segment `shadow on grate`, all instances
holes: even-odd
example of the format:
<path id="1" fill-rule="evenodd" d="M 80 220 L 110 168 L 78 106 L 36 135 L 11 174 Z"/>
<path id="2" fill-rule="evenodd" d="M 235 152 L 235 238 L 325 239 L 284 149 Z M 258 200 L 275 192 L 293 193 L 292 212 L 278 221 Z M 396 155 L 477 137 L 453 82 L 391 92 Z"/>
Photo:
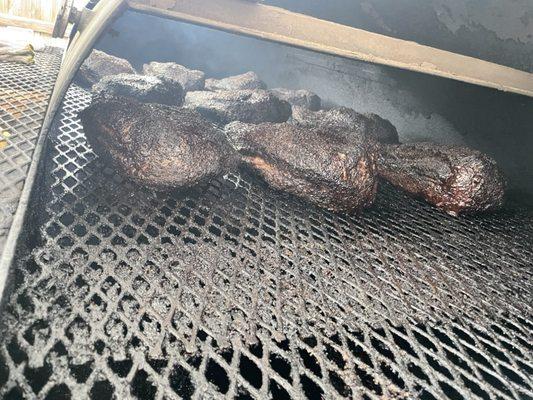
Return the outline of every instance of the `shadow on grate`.
<path id="1" fill-rule="evenodd" d="M 124 181 L 99 162 L 85 141 L 76 113 L 90 102 L 88 94 L 73 85 L 51 133 L 49 151 L 44 162 L 44 192 L 32 201 L 38 215 L 45 216 L 33 251 L 21 249 L 16 268 L 16 286 L 4 315 L 7 327 L 0 346 L 0 396 L 16 398 L 17 394 L 50 398 L 221 398 L 407 398 L 493 398 L 518 399 L 531 397 L 531 274 L 533 218 L 527 210 L 509 209 L 495 215 L 457 219 L 441 213 L 384 185 L 376 205 L 362 215 L 350 216 L 329 213 L 273 192 L 244 173 L 232 174 L 189 192 L 155 193 Z"/>

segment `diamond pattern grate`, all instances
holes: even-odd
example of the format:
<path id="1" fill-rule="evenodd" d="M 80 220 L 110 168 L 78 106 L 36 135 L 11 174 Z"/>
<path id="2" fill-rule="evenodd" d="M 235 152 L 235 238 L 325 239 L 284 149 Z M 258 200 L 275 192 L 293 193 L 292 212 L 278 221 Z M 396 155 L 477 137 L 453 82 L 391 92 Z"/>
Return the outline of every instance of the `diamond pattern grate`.
<path id="1" fill-rule="evenodd" d="M 61 62 L 61 50 L 50 47 L 36 53 L 34 65 L 5 62 L 0 62 L 0 133 L 8 132 L 0 137 L 0 254 L 12 223 L 12 218 L 15 213 L 36 143 L 46 110 L 48 102 Z"/>
<path id="2" fill-rule="evenodd" d="M 462 399 L 525 399 L 533 397 L 531 319 L 533 217 L 530 210 L 510 208 L 496 215 L 455 219 L 383 185 L 376 206 L 359 216 L 335 215 L 279 195 L 245 173 L 233 174 L 188 192 L 154 193 L 123 180 L 97 159 L 86 142 L 76 113 L 91 101 L 87 93 L 73 85 L 53 126 L 42 172 L 44 190 L 31 205 L 43 219 L 31 250 L 20 249 L 15 267 L 16 284 L 3 317 L 7 328 L 0 341 L 0 397 L 10 398 L 198 398 L 267 398 Z"/>

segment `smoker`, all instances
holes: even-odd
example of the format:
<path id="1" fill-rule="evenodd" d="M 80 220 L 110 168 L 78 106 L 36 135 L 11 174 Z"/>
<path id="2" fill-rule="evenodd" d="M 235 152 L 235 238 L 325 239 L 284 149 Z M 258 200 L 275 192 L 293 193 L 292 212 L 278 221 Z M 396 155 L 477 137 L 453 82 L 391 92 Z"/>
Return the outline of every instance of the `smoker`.
<path id="1" fill-rule="evenodd" d="M 0 398 L 79 399 L 219 399 L 337 399 L 533 399 L 532 304 L 533 229 L 532 176 L 533 77 L 531 73 L 339 24 L 267 4 L 241 0 L 103 0 L 70 17 L 75 26 L 66 54 L 48 48 L 36 55 L 36 64 L 28 68 L 6 63 L 0 65 L 1 123 L 17 134 L 0 163 L 8 167 L 1 193 L 19 200 L 2 212 L 4 219 L 0 268 Z M 188 190 L 153 191 L 124 178 L 92 151 L 77 114 L 91 103 L 91 93 L 71 81 L 93 47 L 127 58 L 138 69 L 148 61 L 174 61 L 217 78 L 253 70 L 271 87 L 314 90 L 327 106 L 341 105 L 385 116 L 397 126 L 401 140 L 464 144 L 490 154 L 499 162 L 509 181 L 508 197 L 502 211 L 477 215 L 451 216 L 382 182 L 374 206 L 359 213 L 333 213 L 273 190 L 246 171 L 230 173 Z"/>

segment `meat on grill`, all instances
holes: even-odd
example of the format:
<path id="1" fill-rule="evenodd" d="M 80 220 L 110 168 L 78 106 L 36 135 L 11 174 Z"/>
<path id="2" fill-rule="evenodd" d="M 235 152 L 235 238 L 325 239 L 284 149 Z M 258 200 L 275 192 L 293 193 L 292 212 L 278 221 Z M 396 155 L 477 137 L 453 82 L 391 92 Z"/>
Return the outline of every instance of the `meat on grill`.
<path id="1" fill-rule="evenodd" d="M 488 211 L 500 208 L 503 204 L 506 183 L 494 160 L 488 156 L 478 151 L 459 146 L 441 145 L 430 143 L 416 143 L 397 145 L 383 145 L 378 164 L 378 172 L 380 176 L 411 194 L 421 197 L 430 203 L 452 215 Z"/>
<path id="2" fill-rule="evenodd" d="M 320 109 L 321 105 L 321 100 L 319 96 L 312 92 L 307 90 L 294 90 L 282 88 L 276 88 L 270 90 L 279 98 L 288 102 L 294 107 L 302 107 L 309 110 L 316 111 Z"/>
<path id="3" fill-rule="evenodd" d="M 76 82 L 80 85 L 84 87 L 90 88 L 104 77 L 123 73 L 128 74 L 134 74 L 137 72 L 127 60 L 114 56 L 108 54 L 102 51 L 94 49 L 81 66 L 76 76 Z"/>
<path id="4" fill-rule="evenodd" d="M 238 121 L 250 123 L 273 122 L 282 122 L 287 121 L 291 114 L 291 108 L 290 104 L 279 99 L 270 92 L 263 90 L 227 90 L 225 91 L 202 91 L 188 92 L 185 98 L 184 107 L 195 109 L 206 118 L 220 125 L 224 125 L 233 121 Z"/>
<path id="5" fill-rule="evenodd" d="M 234 166 L 237 158 L 235 152 L 227 142 L 223 133 L 215 128 L 195 111 L 151 103 L 141 103 L 133 99 L 117 96 L 102 96 L 94 99 L 91 105 L 79 114 L 88 140 L 95 152 L 105 160 L 112 162 L 121 174 L 143 185 L 156 188 L 190 187 L 215 176 L 226 172 Z"/>
<path id="6" fill-rule="evenodd" d="M 153 76 L 149 76 L 128 74 L 121 74 L 117 75 L 104 77 L 97 84 L 93 86 L 92 91 L 97 95 L 115 95 L 131 97 L 141 102 L 152 103 L 156 103 L 179 106 L 183 104 L 184 96 L 184 92 L 181 86 L 178 82 Z"/>
<path id="7" fill-rule="evenodd" d="M 386 120 L 375 114 L 362 114 L 346 107 L 340 107 L 314 112 L 302 107 L 293 107 L 291 122 L 296 125 L 306 127 L 319 127 L 323 129 L 330 129 L 351 131 L 353 134 L 362 135 L 381 143 L 399 143 L 398 133 L 393 124 Z"/>
<path id="8" fill-rule="evenodd" d="M 179 64 L 171 62 L 156 62 L 155 61 L 143 65 L 143 72 L 145 75 L 149 75 L 176 81 L 180 84 L 185 92 L 189 91 L 204 90 L 205 84 L 205 75 L 203 71 L 189 69 Z"/>
<path id="9" fill-rule="evenodd" d="M 255 72 L 250 71 L 243 74 L 232 76 L 226 78 L 220 79 L 206 79 L 205 86 L 206 90 L 214 91 L 221 90 L 245 90 L 266 89 L 266 85 L 259 77 Z"/>
<path id="10" fill-rule="evenodd" d="M 241 153 L 243 163 L 257 173 L 272 187 L 307 200 L 321 207 L 338 212 L 352 212 L 368 206 L 373 202 L 376 190 L 375 154 L 372 147 L 361 137 L 352 138 L 339 131 L 330 131 L 313 128 L 305 128 L 285 123 L 278 124 L 264 123 L 255 125 L 235 122 L 226 126 L 225 130 L 228 139 L 235 149 Z"/>

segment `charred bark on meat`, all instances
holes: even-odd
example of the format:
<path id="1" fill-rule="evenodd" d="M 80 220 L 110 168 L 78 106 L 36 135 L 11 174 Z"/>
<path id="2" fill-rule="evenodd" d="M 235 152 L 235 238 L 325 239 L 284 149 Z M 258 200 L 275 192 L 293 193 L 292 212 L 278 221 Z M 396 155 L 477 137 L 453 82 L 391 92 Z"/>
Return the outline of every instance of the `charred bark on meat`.
<path id="1" fill-rule="evenodd" d="M 110 55 L 102 51 L 94 49 L 81 66 L 75 78 L 76 83 L 83 87 L 90 88 L 106 76 L 110 76 L 123 73 L 128 74 L 136 74 L 136 72 L 132 65 L 127 60 L 114 56 Z"/>
<path id="2" fill-rule="evenodd" d="M 258 174 L 273 188 L 295 195 L 321 207 L 338 212 L 352 212 L 370 206 L 374 200 L 376 189 L 375 154 L 372 147 L 362 138 L 358 140 L 348 137 L 341 132 L 330 132 L 313 128 L 304 128 L 285 123 L 278 124 L 264 123 L 256 125 L 235 122 L 226 126 L 226 134 L 233 147 L 241 153 L 243 163 Z"/>
<path id="3" fill-rule="evenodd" d="M 498 168 L 495 161 L 488 156 L 478 151 L 458 146 L 451 146 L 428 143 L 417 143 L 398 145 L 383 145 L 378 164 L 378 171 L 380 176 L 411 194 L 422 198 L 439 208 L 453 215 L 488 211 L 500 208 L 503 204 L 506 183 L 504 177 Z"/>
<path id="4" fill-rule="evenodd" d="M 92 88 L 92 92 L 99 96 L 105 96 L 112 95 L 130 97 L 142 102 L 151 103 L 157 103 L 176 106 L 182 105 L 184 98 L 184 92 L 181 86 L 178 82 L 169 80 L 165 78 L 159 78 L 154 76 L 150 76 L 127 74 L 121 74 L 117 75 L 104 77 Z"/>
<path id="5" fill-rule="evenodd" d="M 282 100 L 286 101 L 294 107 L 302 107 L 309 110 L 314 111 L 318 111 L 321 107 L 321 98 L 316 94 L 310 91 L 306 90 L 295 90 L 283 88 L 277 88 L 269 90 L 274 94 Z"/>
<path id="6" fill-rule="evenodd" d="M 224 91 L 197 91 L 187 93 L 185 98 L 184 107 L 195 109 L 201 114 L 215 123 L 220 125 L 224 125 L 233 121 L 239 121 L 249 123 L 274 122 L 285 122 L 291 116 L 291 107 L 289 103 L 279 99 L 270 92 L 263 90 L 226 90 Z"/>
<path id="7" fill-rule="evenodd" d="M 182 87 L 185 92 L 189 91 L 204 90 L 205 84 L 205 75 L 203 71 L 189 69 L 179 64 L 171 62 L 156 62 L 154 61 L 143 65 L 143 73 L 146 75 L 155 76 L 159 78 L 164 78 L 169 80 L 178 82 Z"/>
<path id="8" fill-rule="evenodd" d="M 211 78 L 206 80 L 205 85 L 205 89 L 210 91 L 227 90 L 250 90 L 263 89 L 263 90 L 267 88 L 266 84 L 263 82 L 255 72 L 250 71 L 243 74 L 232 76 L 226 78 L 220 79 L 215 79 Z"/>
<path id="9" fill-rule="evenodd" d="M 322 110 L 314 112 L 302 107 L 293 107 L 292 116 L 290 122 L 296 125 L 304 127 L 312 127 L 329 130 L 340 130 L 350 132 L 355 136 L 363 136 L 381 143 L 399 143 L 398 133 L 393 124 L 386 120 L 375 114 L 361 114 L 352 109 L 345 107 L 339 107 L 326 110 Z"/>
<path id="10" fill-rule="evenodd" d="M 114 96 L 104 96 L 95 98 L 91 105 L 79 114 L 88 140 L 92 148 L 101 158 L 110 162 L 125 176 L 143 185 L 160 189 L 192 186 L 216 176 L 227 172 L 236 165 L 238 157 L 226 140 L 223 133 L 193 110 L 171 107 L 158 104 L 142 103 L 129 98 Z"/>

